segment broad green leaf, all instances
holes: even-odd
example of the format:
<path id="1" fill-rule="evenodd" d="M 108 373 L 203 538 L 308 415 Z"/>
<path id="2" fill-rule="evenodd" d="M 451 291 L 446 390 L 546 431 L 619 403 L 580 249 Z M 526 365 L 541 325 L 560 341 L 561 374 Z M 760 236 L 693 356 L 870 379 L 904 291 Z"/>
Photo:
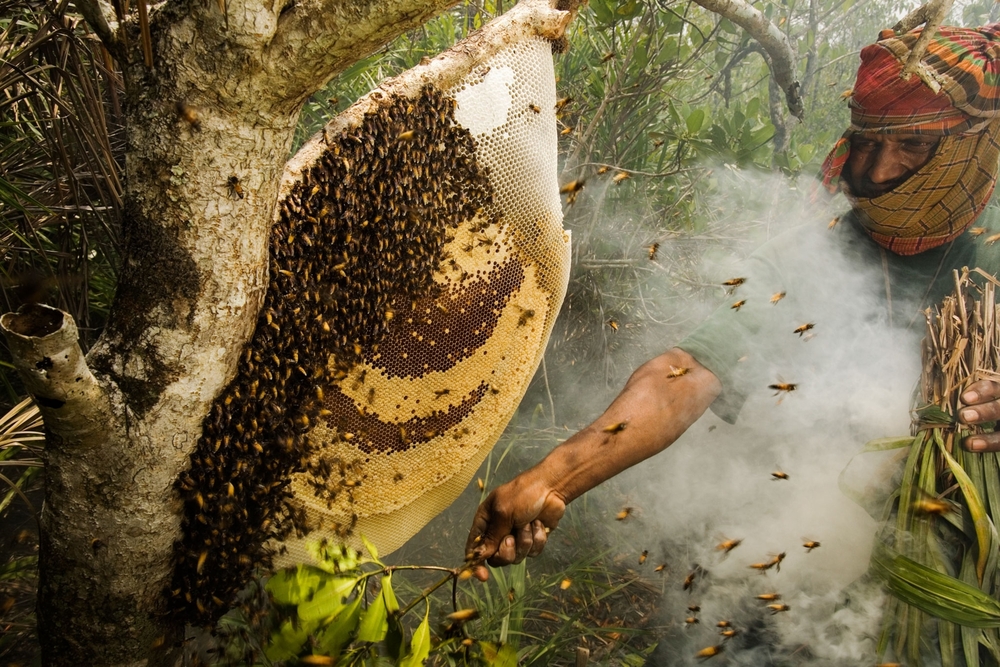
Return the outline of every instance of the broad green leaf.
<path id="1" fill-rule="evenodd" d="M 898 599 L 940 619 L 971 628 L 1000 628 L 1000 603 L 974 586 L 944 574 L 897 553 L 880 542 L 873 549 L 871 561 L 873 574 L 885 582 L 888 589 Z"/>
<path id="2" fill-rule="evenodd" d="M 327 624 L 315 635 L 316 648 L 320 653 L 336 657 L 349 642 L 351 637 L 358 627 L 361 615 L 361 605 L 364 594 L 363 589 L 355 599 L 344 608 L 332 621 Z"/>
<path id="3" fill-rule="evenodd" d="M 930 424 L 953 424 L 955 420 L 937 405 L 929 405 L 924 407 L 919 408 L 915 411 L 921 423 Z"/>
<path id="4" fill-rule="evenodd" d="M 701 109 L 696 109 L 690 113 L 685 120 L 686 126 L 689 133 L 696 134 L 700 131 L 706 118 L 705 110 Z"/>
<path id="5" fill-rule="evenodd" d="M 508 643 L 500 645 L 499 647 L 495 644 L 487 642 L 479 642 L 485 664 L 489 667 L 517 667 L 517 652 L 513 645 Z"/>
<path id="6" fill-rule="evenodd" d="M 272 632 L 269 644 L 265 650 L 265 654 L 271 661 L 288 660 L 295 657 L 300 653 L 308 638 L 310 629 L 294 623 L 290 619 L 283 622 L 277 630 Z"/>
<path id="7" fill-rule="evenodd" d="M 376 642 L 382 641 L 386 636 L 388 629 L 389 604 L 393 606 L 392 612 L 397 611 L 399 607 L 391 588 L 391 575 L 384 575 L 382 579 L 382 587 L 378 595 L 365 612 L 361 621 L 358 632 L 359 641 Z"/>
<path id="8" fill-rule="evenodd" d="M 297 605 L 310 600 L 326 574 L 312 566 L 300 565 L 293 569 L 285 569 L 278 572 L 268 580 L 266 588 L 271 594 L 275 602 L 282 605 Z"/>
<path id="9" fill-rule="evenodd" d="M 431 642 L 429 624 L 429 606 L 428 604 L 424 619 L 418 626 L 414 632 L 408 653 L 401 660 L 398 667 L 421 667 L 429 654 L 431 646 Z"/>
<path id="10" fill-rule="evenodd" d="M 865 444 L 860 453 L 863 453 L 892 450 L 911 446 L 916 439 L 912 436 L 901 436 L 897 437 L 889 437 L 872 440 Z"/>
<path id="11" fill-rule="evenodd" d="M 988 559 L 994 546 L 991 534 L 992 525 L 982 500 L 974 484 L 966 472 L 958 463 L 947 450 L 941 437 L 936 437 L 935 440 L 965 498 L 966 506 L 972 518 L 976 533 L 978 548 L 976 567 L 977 578 L 982 585 Z"/>
<path id="12" fill-rule="evenodd" d="M 316 621 L 334 616 L 340 612 L 345 605 L 344 601 L 359 582 L 359 578 L 336 578 L 326 582 L 318 588 L 313 597 L 309 602 L 300 603 L 298 607 L 298 617 L 304 621 Z"/>
<path id="13" fill-rule="evenodd" d="M 365 548 L 373 561 L 378 562 L 378 551 L 374 544 L 369 541 L 363 534 L 361 539 Z"/>

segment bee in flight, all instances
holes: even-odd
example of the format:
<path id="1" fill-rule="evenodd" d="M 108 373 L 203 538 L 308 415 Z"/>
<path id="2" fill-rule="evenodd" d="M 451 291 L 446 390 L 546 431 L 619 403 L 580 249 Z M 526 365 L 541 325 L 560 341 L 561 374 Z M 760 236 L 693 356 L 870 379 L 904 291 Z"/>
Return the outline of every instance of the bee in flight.
<path id="1" fill-rule="evenodd" d="M 727 539 L 715 546 L 715 550 L 722 551 L 727 554 L 741 544 L 743 540 L 741 539 Z"/>
<path id="2" fill-rule="evenodd" d="M 613 331 L 617 332 L 620 326 L 617 320 L 611 317 L 606 323 Z"/>
<path id="3" fill-rule="evenodd" d="M 742 277 L 735 277 L 737 278 L 732 278 L 723 282 L 722 285 L 727 288 L 726 292 L 731 293 L 735 291 L 738 287 L 742 285 L 746 282 L 746 278 Z"/>
<path id="4" fill-rule="evenodd" d="M 780 593 L 765 593 L 765 594 L 756 595 L 756 599 L 763 601 L 772 602 L 782 599 Z"/>
<path id="5" fill-rule="evenodd" d="M 685 622 L 688 626 L 689 625 L 699 624 L 701 622 L 695 617 L 687 617 L 686 619 L 685 617 Z"/>
<path id="6" fill-rule="evenodd" d="M 840 220 L 840 216 L 835 216 L 837 217 L 832 218 L 830 222 L 828 224 L 828 229 L 832 229 L 838 224 Z"/>
<path id="7" fill-rule="evenodd" d="M 783 480 L 789 480 L 789 475 L 784 472 L 779 470 L 771 473 L 772 477 L 772 481 Z"/>
<path id="8" fill-rule="evenodd" d="M 660 244 L 657 242 L 655 242 L 648 247 L 648 256 L 650 260 L 655 260 Z"/>
<path id="9" fill-rule="evenodd" d="M 617 185 L 618 184 L 623 181 L 630 178 L 632 176 L 628 172 L 622 171 L 616 174 L 612 179 L 613 183 Z"/>
<path id="10" fill-rule="evenodd" d="M 540 107 L 534 104 L 529 104 L 528 107 L 533 113 L 538 114 L 542 111 L 541 110 Z"/>
<path id="11" fill-rule="evenodd" d="M 648 556 L 648 550 L 643 550 L 638 560 L 639 565 L 643 565 L 646 561 Z"/>
<path id="12" fill-rule="evenodd" d="M 786 296 L 786 291 L 781 291 L 772 295 L 770 299 L 770 304 L 776 304 Z"/>
<path id="13" fill-rule="evenodd" d="M 912 504 L 912 509 L 919 514 L 927 514 L 940 516 L 945 514 L 954 509 L 949 501 L 939 498 L 930 494 L 924 493 L 922 497 L 915 500 Z"/>
<path id="14" fill-rule="evenodd" d="M 985 240 L 985 245 L 992 245 L 998 241 L 1000 241 L 1000 233 L 989 236 Z"/>
<path id="15" fill-rule="evenodd" d="M 743 299 L 733 303 L 730 307 L 732 309 L 738 311 L 745 305 L 747 299 Z"/>
<path id="16" fill-rule="evenodd" d="M 671 365 L 670 370 L 667 374 L 667 378 L 675 378 L 680 377 L 687 374 L 691 370 L 686 367 L 675 367 Z"/>
<path id="17" fill-rule="evenodd" d="M 603 64 L 616 57 L 616 53 L 612 51 L 610 51 L 605 53 L 602 57 L 601 62 Z"/>
<path id="18" fill-rule="evenodd" d="M 619 521 L 623 521 L 629 517 L 635 509 L 632 507 L 627 506 L 622 508 L 622 510 L 617 513 L 615 518 Z"/>
<path id="19" fill-rule="evenodd" d="M 705 660 L 716 656 L 723 652 L 725 646 L 721 644 L 719 645 L 707 647 L 696 653 L 694 657 L 700 659 Z"/>
<path id="20" fill-rule="evenodd" d="M 627 426 L 628 422 L 626 421 L 622 421 L 617 423 L 611 424 L 603 428 L 602 432 L 608 433 L 613 435 L 621 432 L 625 430 Z"/>
<path id="21" fill-rule="evenodd" d="M 731 623 L 726 620 L 722 620 L 717 622 L 716 626 L 720 628 L 727 628 L 731 627 Z"/>
<path id="22" fill-rule="evenodd" d="M 610 170 L 610 166 L 601 166 L 601 167 L 597 169 L 596 173 L 598 174 L 596 175 L 602 175 L 606 173 Z"/>
<path id="23" fill-rule="evenodd" d="M 807 553 L 811 552 L 812 550 L 821 546 L 821 543 L 817 541 L 808 540 L 803 543 L 803 547 L 807 548 Z"/>
<path id="24" fill-rule="evenodd" d="M 692 604 L 693 605 L 688 605 L 687 609 L 692 612 L 695 613 L 699 612 L 701 609 L 700 605 Z"/>
<path id="25" fill-rule="evenodd" d="M 806 323 L 801 325 L 792 331 L 802 337 L 805 333 L 814 328 L 815 324 L 813 323 Z"/>
<path id="26" fill-rule="evenodd" d="M 773 395 L 777 396 L 783 392 L 788 393 L 795 391 L 798 385 L 795 383 L 791 383 L 779 382 L 774 384 L 768 385 L 768 388 L 777 392 Z"/>
<path id="27" fill-rule="evenodd" d="M 562 109 L 573 101 L 573 97 L 566 97 L 558 100 L 555 104 L 555 110 L 558 111 L 562 110 Z"/>
<path id="28" fill-rule="evenodd" d="M 560 131 L 560 135 L 564 136 L 568 136 L 569 135 L 573 132 L 574 128 L 573 126 L 567 126 L 562 130 Z"/>
<path id="29" fill-rule="evenodd" d="M 654 572 L 662 572 L 666 569 L 667 565 L 665 563 L 658 565 L 654 570 Z"/>
<path id="30" fill-rule="evenodd" d="M 786 556 L 786 552 L 781 552 L 780 554 L 774 555 L 770 561 L 768 561 L 768 567 L 775 567 L 780 573 L 780 565 Z"/>
<path id="31" fill-rule="evenodd" d="M 724 638 L 729 639 L 734 637 L 739 634 L 739 630 L 731 628 L 727 628 L 729 629 L 722 630 L 720 633 Z"/>
<path id="32" fill-rule="evenodd" d="M 985 227 L 971 227 L 968 231 L 969 234 L 973 236 L 979 236 L 983 234 L 987 231 Z"/>
<path id="33" fill-rule="evenodd" d="M 789 605 L 776 603 L 777 604 L 773 604 L 767 605 L 767 607 L 773 615 L 776 614 L 789 611 L 790 609 Z"/>
<path id="34" fill-rule="evenodd" d="M 571 181 L 560 188 L 560 194 L 573 194 L 578 192 L 584 187 L 585 183 L 585 179 L 578 179 Z"/>

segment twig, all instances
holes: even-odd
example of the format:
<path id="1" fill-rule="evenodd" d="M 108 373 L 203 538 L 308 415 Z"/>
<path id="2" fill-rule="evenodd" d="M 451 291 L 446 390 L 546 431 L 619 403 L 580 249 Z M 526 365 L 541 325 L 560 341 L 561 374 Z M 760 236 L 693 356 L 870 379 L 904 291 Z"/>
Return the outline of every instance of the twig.
<path id="1" fill-rule="evenodd" d="M 940 84 L 934 79 L 932 73 L 921 61 L 931 40 L 937 32 L 939 27 L 953 4 L 953 0 L 931 0 L 906 16 L 892 28 L 898 35 L 911 30 L 924 23 L 924 28 L 909 55 L 900 76 L 905 79 L 916 73 L 920 78 L 934 93 L 938 93 L 941 88 Z"/>

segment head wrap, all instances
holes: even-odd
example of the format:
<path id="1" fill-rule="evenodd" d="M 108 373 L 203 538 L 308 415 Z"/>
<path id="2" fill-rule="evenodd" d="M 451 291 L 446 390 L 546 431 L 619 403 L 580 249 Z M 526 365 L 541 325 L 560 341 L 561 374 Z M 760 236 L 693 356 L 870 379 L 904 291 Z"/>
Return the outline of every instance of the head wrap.
<path id="1" fill-rule="evenodd" d="M 829 192 L 843 191 L 852 203 L 861 223 L 876 242 L 899 255 L 911 255 L 936 247 L 956 238 L 978 217 L 992 194 L 1000 159 L 1000 23 L 974 29 L 942 26 L 930 42 L 922 61 L 927 75 L 941 87 L 936 92 L 918 76 L 900 78 L 902 68 L 922 29 L 897 36 L 890 30 L 883 31 L 878 41 L 862 50 L 857 79 L 850 101 L 851 125 L 824 161 L 821 176 Z M 868 134 L 918 134 L 942 137 L 933 157 L 898 188 L 874 198 L 855 197 L 841 175 L 850 157 L 850 136 L 860 132 Z"/>

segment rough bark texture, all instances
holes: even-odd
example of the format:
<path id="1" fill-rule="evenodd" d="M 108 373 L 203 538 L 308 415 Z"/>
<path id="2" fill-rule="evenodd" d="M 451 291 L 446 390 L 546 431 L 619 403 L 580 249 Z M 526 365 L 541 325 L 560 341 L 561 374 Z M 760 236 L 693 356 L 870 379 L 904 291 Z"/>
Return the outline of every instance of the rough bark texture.
<path id="1" fill-rule="evenodd" d="M 216 2 L 167 1 L 150 12 L 153 68 L 144 66 L 137 25 L 130 19 L 119 25 L 106 4 L 91 0 L 81 8 L 122 64 L 127 90 L 126 208 L 124 264 L 108 327 L 84 363 L 70 316 L 43 308 L 5 317 L 0 323 L 31 393 L 38 398 L 48 432 L 46 493 L 40 556 L 39 628 L 45 664 L 112 665 L 174 664 L 183 628 L 162 614 L 173 546 L 179 531 L 178 500 L 172 487 L 196 443 L 208 405 L 233 374 L 239 352 L 251 334 L 267 282 L 267 240 L 278 189 L 301 103 L 340 70 L 451 4 L 455 0 L 311 0 L 270 5 L 244 0 L 230 1 L 224 15 Z"/>
<path id="2" fill-rule="evenodd" d="M 730 20 L 743 28 L 762 45 L 769 56 L 772 76 L 785 95 L 786 102 L 790 112 L 801 120 L 804 114 L 799 82 L 795 78 L 795 51 L 785 35 L 758 10 L 743 0 L 694 0 L 701 6 Z"/>

